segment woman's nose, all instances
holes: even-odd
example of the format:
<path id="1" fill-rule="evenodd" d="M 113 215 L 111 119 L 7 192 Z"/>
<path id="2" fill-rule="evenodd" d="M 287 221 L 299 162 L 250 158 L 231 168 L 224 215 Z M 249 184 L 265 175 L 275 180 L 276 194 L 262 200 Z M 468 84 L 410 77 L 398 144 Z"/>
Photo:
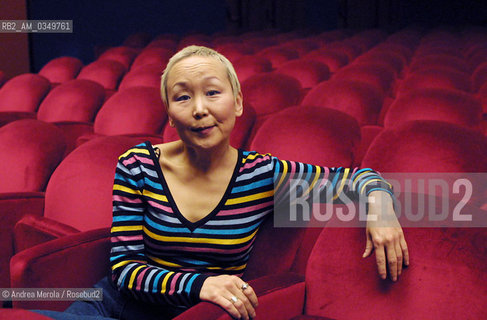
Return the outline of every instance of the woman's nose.
<path id="1" fill-rule="evenodd" d="M 193 117 L 195 117 L 197 119 L 204 117 L 208 115 L 208 111 L 204 99 L 200 98 L 196 98 L 195 100 L 194 98 Z"/>

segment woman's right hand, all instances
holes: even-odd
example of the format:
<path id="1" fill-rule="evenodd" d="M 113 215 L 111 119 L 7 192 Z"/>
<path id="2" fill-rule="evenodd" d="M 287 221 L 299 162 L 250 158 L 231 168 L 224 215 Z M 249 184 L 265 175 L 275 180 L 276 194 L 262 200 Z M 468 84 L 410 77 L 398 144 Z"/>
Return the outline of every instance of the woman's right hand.
<path id="1" fill-rule="evenodd" d="M 241 279 L 237 276 L 222 275 L 216 276 L 208 277 L 204 282 L 200 292 L 200 299 L 214 303 L 220 306 L 234 318 L 248 320 L 256 316 L 255 310 L 258 305 L 258 299 L 253 289 Z"/>

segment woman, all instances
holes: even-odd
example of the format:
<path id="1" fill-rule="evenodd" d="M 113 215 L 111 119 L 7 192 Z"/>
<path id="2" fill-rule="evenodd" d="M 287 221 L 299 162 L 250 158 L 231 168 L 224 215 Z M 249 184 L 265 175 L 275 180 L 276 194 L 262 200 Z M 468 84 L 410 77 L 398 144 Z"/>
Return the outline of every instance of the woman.
<path id="1" fill-rule="evenodd" d="M 153 146 L 148 142 L 136 146 L 120 156 L 116 171 L 114 187 L 111 262 L 111 282 L 122 295 L 104 285 L 110 297 L 115 296 L 117 306 L 112 313 L 139 314 L 172 317 L 200 301 L 209 301 L 220 306 L 234 318 L 249 319 L 255 317 L 258 300 L 252 288 L 240 278 L 243 273 L 252 248 L 252 244 L 261 222 L 273 211 L 275 178 L 306 170 L 311 180 L 321 172 L 327 173 L 324 179 L 351 179 L 354 185 L 361 185 L 360 190 L 343 190 L 348 192 L 365 194 L 374 200 L 369 206 L 369 215 L 394 216 L 389 186 L 378 174 L 368 169 L 351 172 L 342 168 L 322 168 L 314 166 L 303 166 L 291 161 L 282 161 L 270 155 L 238 150 L 229 145 L 229 137 L 237 117 L 243 113 L 243 98 L 235 71 L 226 58 L 209 48 L 189 46 L 171 58 L 162 76 L 161 87 L 162 98 L 167 108 L 170 125 L 176 128 L 181 140 Z M 373 221 L 368 221 L 365 257 L 375 248 L 379 274 L 385 279 L 387 261 L 391 278 L 395 281 L 401 273 L 403 263 L 409 264 L 407 245 L 397 220 L 393 220 L 390 227 L 377 227 Z"/>

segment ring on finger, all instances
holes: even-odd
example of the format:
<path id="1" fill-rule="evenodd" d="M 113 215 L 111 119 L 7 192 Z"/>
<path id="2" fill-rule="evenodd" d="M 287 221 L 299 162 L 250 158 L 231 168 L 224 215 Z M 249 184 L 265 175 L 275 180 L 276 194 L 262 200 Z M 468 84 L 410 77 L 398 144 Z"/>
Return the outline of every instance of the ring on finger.
<path id="1" fill-rule="evenodd" d="M 228 300 L 233 301 L 231 302 L 235 304 L 238 300 L 239 299 L 235 296 L 233 296 Z"/>
<path id="2" fill-rule="evenodd" d="M 248 288 L 249 286 L 249 284 L 247 283 L 243 283 L 241 287 L 242 290 L 244 290 Z"/>

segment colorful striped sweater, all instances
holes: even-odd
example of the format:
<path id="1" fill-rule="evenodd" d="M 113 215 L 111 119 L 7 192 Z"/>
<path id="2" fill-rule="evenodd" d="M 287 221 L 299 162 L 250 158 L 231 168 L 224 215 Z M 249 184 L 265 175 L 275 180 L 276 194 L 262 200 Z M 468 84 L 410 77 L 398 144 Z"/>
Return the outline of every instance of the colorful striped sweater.
<path id="1" fill-rule="evenodd" d="M 274 201 L 289 177 L 296 177 L 323 184 L 322 178 L 331 183 L 335 192 L 355 190 L 367 194 L 378 188 L 390 192 L 388 184 L 376 173 L 369 169 L 326 168 L 289 161 L 282 161 L 270 155 L 239 150 L 239 156 L 232 178 L 222 199 L 215 209 L 204 218 L 193 223 L 185 219 L 179 211 L 170 193 L 153 147 L 148 141 L 129 150 L 119 157 L 113 189 L 113 217 L 110 260 L 112 272 L 112 279 L 120 291 L 131 294 L 137 299 L 154 303 L 167 303 L 173 306 L 188 307 L 198 302 L 200 290 L 205 279 L 212 275 L 227 274 L 241 276 L 245 269 L 259 227 L 268 214 L 273 213 Z M 343 182 L 349 178 L 351 183 L 345 187 Z"/>

